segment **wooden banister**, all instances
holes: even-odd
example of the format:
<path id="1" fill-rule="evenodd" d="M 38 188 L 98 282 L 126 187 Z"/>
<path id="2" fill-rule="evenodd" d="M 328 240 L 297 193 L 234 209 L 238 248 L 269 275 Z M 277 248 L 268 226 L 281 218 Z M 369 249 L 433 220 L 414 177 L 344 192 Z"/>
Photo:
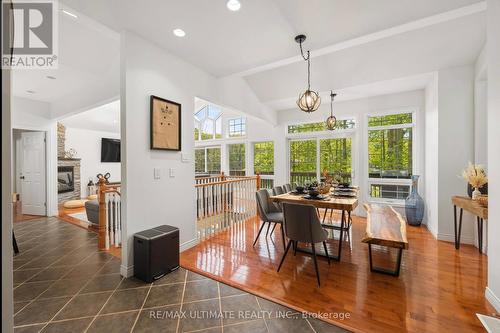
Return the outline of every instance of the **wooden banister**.
<path id="1" fill-rule="evenodd" d="M 98 246 L 99 250 L 106 250 L 106 201 L 105 197 L 106 193 L 105 194 L 106 188 L 106 182 L 104 178 L 100 177 L 98 182 L 99 188 L 98 192 L 99 208 L 99 214 L 98 237 Z"/>

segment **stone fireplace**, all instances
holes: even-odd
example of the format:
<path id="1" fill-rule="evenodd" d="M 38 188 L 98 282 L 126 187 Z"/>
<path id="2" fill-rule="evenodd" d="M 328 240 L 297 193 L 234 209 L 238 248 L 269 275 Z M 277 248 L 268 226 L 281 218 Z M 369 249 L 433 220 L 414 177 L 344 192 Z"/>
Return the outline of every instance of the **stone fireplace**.
<path id="1" fill-rule="evenodd" d="M 58 185 L 58 203 L 60 204 L 68 200 L 81 199 L 81 193 L 80 158 L 67 158 L 65 152 L 65 128 L 62 124 L 58 124 Z"/>

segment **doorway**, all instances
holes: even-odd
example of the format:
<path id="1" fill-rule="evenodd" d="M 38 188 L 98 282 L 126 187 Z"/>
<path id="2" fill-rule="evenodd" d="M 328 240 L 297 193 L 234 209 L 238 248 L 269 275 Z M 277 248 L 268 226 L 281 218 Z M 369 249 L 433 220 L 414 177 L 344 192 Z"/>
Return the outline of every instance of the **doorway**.
<path id="1" fill-rule="evenodd" d="M 14 203 L 14 221 L 17 222 L 38 217 L 47 215 L 47 198 L 46 191 L 47 185 L 46 150 L 46 132 L 42 131 L 36 131 L 17 129 L 13 129 L 13 140 L 14 146 L 13 153 L 15 180 L 13 183 L 14 189 L 13 201 Z"/>

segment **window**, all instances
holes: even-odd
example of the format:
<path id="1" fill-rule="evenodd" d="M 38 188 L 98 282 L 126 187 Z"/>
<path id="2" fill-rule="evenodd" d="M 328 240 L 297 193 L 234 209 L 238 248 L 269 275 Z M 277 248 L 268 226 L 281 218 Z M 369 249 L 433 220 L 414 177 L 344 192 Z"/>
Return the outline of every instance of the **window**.
<path id="1" fill-rule="evenodd" d="M 371 198 L 379 199 L 402 200 L 408 196 L 410 189 L 410 179 L 413 173 L 413 150 L 414 130 L 413 113 L 402 113 L 379 116 L 372 116 L 368 117 L 368 164 L 369 194 Z"/>
<path id="2" fill-rule="evenodd" d="M 230 138 L 235 137 L 244 137 L 246 134 L 246 119 L 244 118 L 237 118 L 235 119 L 230 119 L 229 122 L 228 131 L 228 135 Z"/>
<path id="3" fill-rule="evenodd" d="M 306 133 L 311 132 L 318 132 L 327 131 L 325 122 L 316 122 L 312 123 L 308 123 L 289 125 L 287 130 L 289 134 Z M 351 129 L 355 128 L 355 119 L 345 119 L 343 120 L 337 120 L 335 127 L 335 130 L 347 129 Z"/>
<path id="4" fill-rule="evenodd" d="M 337 138 L 335 139 L 320 139 L 320 170 L 322 176 L 326 171 L 330 176 L 334 176 L 341 182 L 352 183 L 352 140 L 351 138 Z"/>
<path id="5" fill-rule="evenodd" d="M 206 147 L 202 148 L 195 148 L 195 173 L 221 174 L 221 151 L 220 147 Z"/>
<path id="6" fill-rule="evenodd" d="M 261 188 L 273 188 L 274 182 L 274 144 L 271 140 L 267 142 L 254 143 L 253 147 L 254 161 L 254 173 L 261 175 Z"/>
<path id="7" fill-rule="evenodd" d="M 315 181 L 317 178 L 317 139 L 312 140 L 298 140 L 290 141 L 290 182 L 293 183 L 303 184 L 309 182 Z"/>
<path id="8" fill-rule="evenodd" d="M 255 174 L 266 175 L 274 175 L 274 143 L 271 141 L 267 142 L 260 142 L 254 144 L 254 170 Z"/>
<path id="9" fill-rule="evenodd" d="M 194 120 L 194 132 L 195 140 L 210 140 L 222 138 L 222 122 L 221 111 L 218 107 L 211 105 L 207 105 L 194 114 Z"/>
<path id="10" fill-rule="evenodd" d="M 228 145 L 229 169 L 229 174 L 235 176 L 245 176 L 245 144 L 241 144 L 232 144 Z"/>

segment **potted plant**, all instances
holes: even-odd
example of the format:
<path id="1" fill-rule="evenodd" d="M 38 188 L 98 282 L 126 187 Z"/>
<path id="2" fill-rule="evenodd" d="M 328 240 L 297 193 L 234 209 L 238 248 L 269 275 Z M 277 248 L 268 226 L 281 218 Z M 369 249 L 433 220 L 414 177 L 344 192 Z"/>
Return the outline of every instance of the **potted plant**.
<path id="1" fill-rule="evenodd" d="M 475 200 L 482 194 L 480 190 L 488 181 L 484 168 L 480 165 L 473 164 L 469 161 L 468 167 L 462 171 L 462 176 L 474 190 L 472 193 L 472 199 Z"/>

